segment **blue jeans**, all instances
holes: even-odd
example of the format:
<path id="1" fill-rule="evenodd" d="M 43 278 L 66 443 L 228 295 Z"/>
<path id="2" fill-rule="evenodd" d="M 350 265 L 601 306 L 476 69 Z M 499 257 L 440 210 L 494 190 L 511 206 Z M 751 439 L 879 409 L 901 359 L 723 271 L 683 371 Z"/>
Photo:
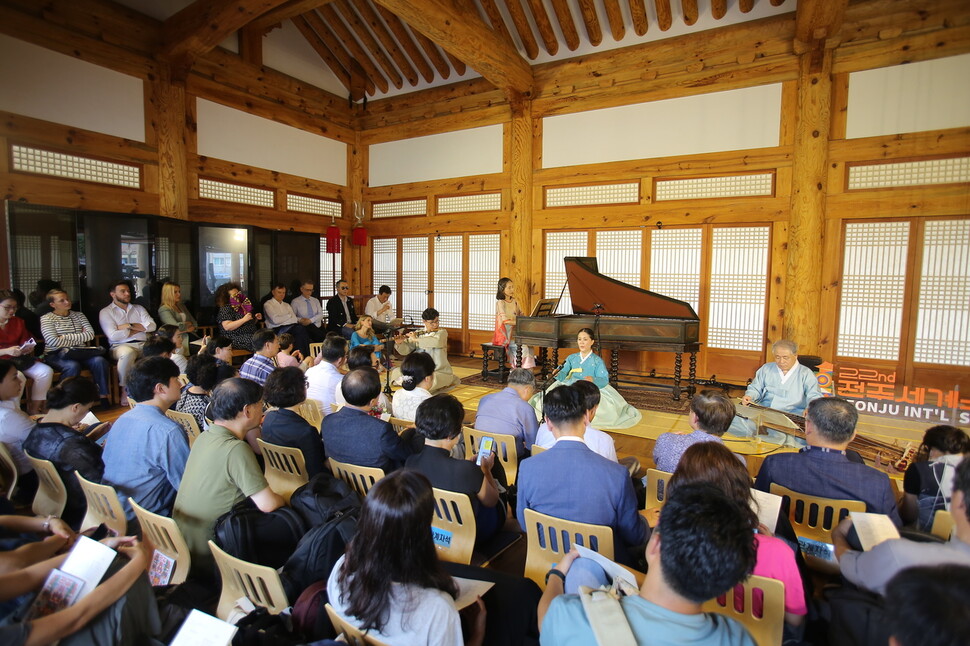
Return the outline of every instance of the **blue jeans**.
<path id="1" fill-rule="evenodd" d="M 92 374 L 95 382 L 98 387 L 101 397 L 107 397 L 109 392 L 108 384 L 110 365 L 105 356 L 95 356 L 87 359 L 82 362 L 64 358 L 64 351 L 49 353 L 45 358 L 45 362 L 53 368 L 61 373 L 61 379 L 78 375 L 85 366 Z"/>

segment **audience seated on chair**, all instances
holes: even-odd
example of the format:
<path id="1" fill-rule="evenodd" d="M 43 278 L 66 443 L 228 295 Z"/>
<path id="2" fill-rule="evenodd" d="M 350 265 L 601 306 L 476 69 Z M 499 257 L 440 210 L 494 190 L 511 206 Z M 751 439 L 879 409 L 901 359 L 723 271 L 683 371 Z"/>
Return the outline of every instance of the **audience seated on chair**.
<path id="1" fill-rule="evenodd" d="M 755 483 L 755 488 L 768 493 L 773 482 L 799 493 L 826 498 L 846 500 L 858 500 L 865 503 L 867 512 L 888 515 L 898 527 L 901 523 L 893 489 L 887 474 L 868 466 L 850 461 L 846 455 L 846 448 L 854 437 L 858 414 L 856 408 L 844 399 L 833 397 L 812 400 L 806 412 L 805 438 L 807 446 L 797 453 L 785 453 L 769 455 L 762 464 Z"/>
<path id="2" fill-rule="evenodd" d="M 99 389 L 102 408 L 109 408 L 109 386 L 110 364 L 104 356 L 104 349 L 96 345 L 94 329 L 87 318 L 83 313 L 71 310 L 72 305 L 69 295 L 60 288 L 49 290 L 46 297 L 51 310 L 40 318 L 40 324 L 46 347 L 44 361 L 54 369 L 61 372 L 61 379 L 79 375 L 83 367 L 90 371 Z"/>
<path id="3" fill-rule="evenodd" d="M 674 473 L 681 456 L 688 447 L 698 442 L 714 442 L 723 444 L 721 437 L 729 428 L 735 416 L 735 406 L 723 392 L 714 390 L 705 390 L 691 397 L 688 422 L 692 430 L 689 434 L 666 432 L 659 436 L 653 449 L 653 459 L 658 470 Z"/>
<path id="4" fill-rule="evenodd" d="M 175 406 L 176 411 L 189 414 L 195 418 L 200 430 L 205 430 L 206 426 L 205 417 L 210 401 L 210 394 L 218 382 L 218 369 L 217 360 L 205 353 L 201 352 L 189 358 L 186 369 L 186 375 L 189 380 L 188 385 L 183 388 L 178 401 Z"/>
<path id="5" fill-rule="evenodd" d="M 401 377 L 401 388 L 394 393 L 392 401 L 393 416 L 399 419 L 414 421 L 416 416 L 416 411 L 419 405 L 432 396 L 430 390 L 433 383 L 435 366 L 434 361 L 429 354 L 422 352 L 417 352 L 406 355 L 400 367 Z"/>
<path id="6" fill-rule="evenodd" d="M 175 503 L 173 515 L 181 530 L 191 553 L 193 568 L 197 567 L 204 571 L 214 571 L 208 541 L 212 538 L 216 519 L 243 500 L 249 497 L 262 512 L 272 511 L 284 505 L 285 501 L 270 488 L 252 450 L 244 439 L 247 433 L 258 426 L 262 418 L 262 388 L 253 381 L 240 378 L 232 378 L 222 383 L 213 391 L 211 405 L 213 424 L 196 440 L 189 457 Z"/>
<path id="7" fill-rule="evenodd" d="M 128 375 L 133 363 L 142 356 L 142 348 L 148 333 L 156 330 L 156 323 L 143 306 L 131 303 L 134 289 L 130 281 L 122 280 L 112 286 L 110 293 L 112 301 L 99 312 L 99 322 L 102 330 L 110 342 L 112 358 L 116 359 L 119 382 L 123 389 L 127 387 Z"/>
<path id="8" fill-rule="evenodd" d="M 536 456 L 524 460 L 519 467 L 517 513 L 520 526 L 525 526 L 524 510 L 528 509 L 567 520 L 608 526 L 612 528 L 615 542 L 614 554 L 617 561 L 633 566 L 648 536 L 647 521 L 638 513 L 636 496 L 627 469 L 593 452 L 583 441 L 586 422 L 586 409 L 580 393 L 571 387 L 560 387 L 546 393 L 544 400 L 545 420 L 557 441 L 553 447 Z"/>
<path id="9" fill-rule="evenodd" d="M 284 284 L 278 282 L 273 285 L 271 292 L 272 297 L 264 302 L 263 311 L 267 327 L 278 334 L 287 333 L 293 335 L 295 348 L 304 356 L 309 356 L 309 345 L 310 339 L 306 329 L 299 321 L 290 303 L 284 301 L 288 291 Z"/>
<path id="10" fill-rule="evenodd" d="M 18 497 L 26 496 L 25 501 L 29 502 L 37 486 L 36 474 L 33 473 L 33 468 L 23 451 L 22 445 L 36 425 L 35 421 L 21 410 L 19 400 L 23 387 L 20 374 L 13 363 L 5 359 L 0 359 L 0 440 L 7 448 L 16 465 L 18 477 Z"/>
<path id="11" fill-rule="evenodd" d="M 338 615 L 383 642 L 390 644 L 418 644 L 481 645 L 484 637 L 486 617 L 484 605 L 479 598 L 466 638 L 462 633 L 462 623 L 454 603 L 458 595 L 458 586 L 438 560 L 429 529 L 433 513 L 432 487 L 424 476 L 408 470 L 401 470 L 385 477 L 372 488 L 364 500 L 356 535 L 332 570 L 327 587 L 329 601 Z"/>
<path id="12" fill-rule="evenodd" d="M 321 402 L 323 415 L 327 416 L 333 412 L 332 405 L 335 401 L 335 392 L 343 376 L 340 370 L 345 364 L 347 360 L 347 340 L 337 335 L 328 334 L 323 343 L 320 355 L 321 361 L 306 371 L 308 397 Z"/>
<path id="13" fill-rule="evenodd" d="M 965 455 L 970 455 L 970 436 L 963 430 L 953 426 L 939 425 L 930 428 L 925 433 L 915 459 L 906 471 L 903 482 L 905 495 L 900 511 L 903 521 L 909 523 L 916 522 L 920 530 L 927 532 L 931 531 L 937 511 L 950 508 L 950 498 L 952 491 L 952 471 Z"/>
<path id="14" fill-rule="evenodd" d="M 0 356 L 16 364 L 18 369 L 33 381 L 27 404 L 28 413 L 32 415 L 40 412 L 46 399 L 46 392 L 52 384 L 53 370 L 38 359 L 43 349 L 43 337 L 34 338 L 34 336 L 27 328 L 24 320 L 15 315 L 19 308 L 17 297 L 11 290 L 0 290 Z"/>
<path id="15" fill-rule="evenodd" d="M 887 583 L 898 571 L 915 566 L 948 564 L 970 566 L 970 458 L 964 458 L 955 470 L 951 510 L 954 521 L 954 535 L 948 543 L 917 542 L 903 538 L 887 540 L 864 552 L 853 549 L 850 545 L 851 518 L 844 519 L 831 533 L 842 576 L 852 584 L 884 595 Z"/>
<path id="16" fill-rule="evenodd" d="M 579 380 L 568 386 L 577 390 L 583 399 L 586 412 L 585 430 L 582 439 L 591 450 L 613 462 L 618 462 L 613 438 L 609 434 L 592 427 L 591 422 L 595 415 L 601 398 L 599 389 L 594 383 L 583 380 Z M 538 428 L 535 443 L 545 449 L 551 448 L 557 441 L 544 421 Z M 478 428 L 478 422 L 476 417 L 476 428 Z"/>
<path id="17" fill-rule="evenodd" d="M 116 420 L 111 429 L 111 441 L 106 443 L 103 458 L 105 468 L 102 483 L 114 487 L 130 521 L 134 519 L 134 514 L 127 502 L 128 496 L 148 511 L 166 516 L 170 514 L 182 477 L 189 451 L 188 439 L 182 427 L 163 413 L 179 400 L 181 387 L 178 380 L 179 370 L 171 360 L 160 357 L 152 357 L 136 362 L 129 375 L 129 393 L 138 404 Z"/>
<path id="18" fill-rule="evenodd" d="M 326 456 L 341 462 L 362 466 L 380 468 L 387 473 L 401 466 L 413 452 L 410 442 L 413 435 L 413 428 L 398 436 L 390 424 L 369 414 L 381 391 L 380 377 L 374 368 L 359 368 L 348 373 L 341 383 L 342 392 L 347 402 L 339 411 L 325 417 L 322 424 L 322 438 Z"/>
<path id="19" fill-rule="evenodd" d="M 279 346 L 276 334 L 273 330 L 265 328 L 258 331 L 253 335 L 252 344 L 255 353 L 241 366 L 239 377 L 251 380 L 262 386 L 270 374 L 276 369 L 275 358 L 279 351 Z"/>
<path id="20" fill-rule="evenodd" d="M 204 348 L 199 354 L 208 354 L 216 359 L 217 370 L 216 385 L 226 379 L 236 376 L 238 372 L 232 364 L 233 358 L 233 347 L 231 339 L 228 336 L 216 335 L 209 339 Z"/>
<path id="21" fill-rule="evenodd" d="M 636 643 L 755 645 L 748 632 L 734 619 L 701 610 L 703 603 L 728 591 L 747 577 L 755 564 L 756 553 L 752 530 L 752 513 L 748 505 L 729 498 L 713 486 L 705 484 L 685 484 L 670 493 L 658 525 L 646 547 L 647 573 L 637 595 L 621 597 L 618 604 L 628 626 L 612 625 L 619 630 L 628 629 Z M 584 646 L 598 643 L 579 595 L 569 594 L 581 585 L 596 587 L 606 582 L 602 568 L 587 559 L 577 559 L 578 553 L 574 549 L 547 574 L 547 585 L 539 606 L 539 617 L 543 644 Z M 566 391 L 561 387 L 552 392 Z"/>
<path id="22" fill-rule="evenodd" d="M 261 437 L 265 441 L 276 445 L 300 449 L 303 454 L 308 477 L 311 478 L 327 468 L 320 431 L 307 422 L 299 413 L 300 406 L 306 399 L 306 388 L 303 371 L 296 367 L 279 368 L 269 376 L 264 388 L 264 398 L 267 404 L 277 408 L 266 413 L 262 423 Z"/>
<path id="23" fill-rule="evenodd" d="M 956 645 L 970 644 L 970 623 L 967 619 L 967 610 L 970 606 L 970 566 L 914 566 L 898 573 L 887 585 L 885 610 L 890 646 L 919 646 L 923 644 Z"/>
<path id="24" fill-rule="evenodd" d="M 473 461 L 453 459 L 450 452 L 460 439 L 464 410 L 461 404 L 454 396 L 447 394 L 438 394 L 424 401 L 417 409 L 416 429 L 418 434 L 424 437 L 425 445 L 421 452 L 408 458 L 406 466 L 423 474 L 429 479 L 433 487 L 467 495 L 471 501 L 475 514 L 477 531 L 476 542 L 487 540 L 501 529 L 507 516 L 505 504 L 500 500 L 498 486 L 491 472 L 496 459 L 494 450 L 482 457 L 480 466 Z"/>
<path id="25" fill-rule="evenodd" d="M 508 434 L 516 437 L 516 451 L 519 458 L 523 458 L 531 449 L 532 444 L 537 441 L 538 422 L 535 411 L 528 402 L 535 392 L 535 378 L 531 370 L 523 368 L 516 368 L 509 373 L 507 385 L 502 391 L 486 395 L 480 399 L 474 424 L 477 430 Z"/>
<path id="26" fill-rule="evenodd" d="M 347 365 L 348 370 L 352 370 L 362 367 L 371 367 L 379 370 L 379 360 L 376 355 L 372 346 L 361 345 L 351 349 L 348 356 Z M 381 415 L 385 413 L 390 413 L 392 408 L 390 400 L 384 392 L 379 395 L 377 404 L 372 410 L 372 414 Z M 342 406 L 346 404 L 342 389 L 338 386 L 335 391 L 335 404 Z"/>
<path id="27" fill-rule="evenodd" d="M 422 312 L 423 330 L 411 332 L 404 336 L 395 337 L 395 350 L 402 355 L 407 355 L 416 352 L 424 352 L 430 355 L 435 364 L 434 379 L 429 391 L 435 393 L 459 385 L 461 380 L 454 374 L 447 355 L 448 349 L 448 333 L 446 329 L 440 327 L 439 313 L 436 309 L 429 307 Z"/>
<path id="28" fill-rule="evenodd" d="M 50 558 L 70 547 L 76 538 L 75 531 L 62 519 L 52 516 L 22 516 L 4 513 L 0 515 L 0 574 L 7 574 L 30 566 Z M 12 611 L 17 604 L 0 602 L 0 620 Z"/>
<path id="29" fill-rule="evenodd" d="M 179 368 L 181 374 L 186 373 L 188 355 L 184 353 L 184 339 L 185 335 L 180 331 L 178 325 L 166 324 L 158 327 L 154 335 L 149 337 L 143 350 L 143 357 L 154 356 L 165 356 L 164 352 L 154 351 L 154 353 L 149 352 L 147 346 L 155 339 L 162 339 L 170 341 L 173 346 L 167 357 L 173 360 Z"/>
<path id="30" fill-rule="evenodd" d="M 81 420 L 99 400 L 98 389 L 91 380 L 82 377 L 68 377 L 48 392 L 48 412 L 39 422 L 24 443 L 24 450 L 35 458 L 50 461 L 56 468 L 67 491 L 67 503 L 61 517 L 74 529 L 79 529 L 86 512 L 85 498 L 74 472 L 93 482 L 100 483 L 104 472 L 101 447 L 85 433 L 75 428 Z"/>

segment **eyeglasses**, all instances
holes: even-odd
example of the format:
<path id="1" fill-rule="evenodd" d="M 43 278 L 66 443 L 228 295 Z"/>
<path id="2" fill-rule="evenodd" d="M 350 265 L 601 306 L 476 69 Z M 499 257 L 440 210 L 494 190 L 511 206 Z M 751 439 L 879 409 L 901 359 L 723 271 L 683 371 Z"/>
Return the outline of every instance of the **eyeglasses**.
<path id="1" fill-rule="evenodd" d="M 338 289 L 341 291 L 349 291 L 349 287 L 347 286 L 343 286 Z"/>

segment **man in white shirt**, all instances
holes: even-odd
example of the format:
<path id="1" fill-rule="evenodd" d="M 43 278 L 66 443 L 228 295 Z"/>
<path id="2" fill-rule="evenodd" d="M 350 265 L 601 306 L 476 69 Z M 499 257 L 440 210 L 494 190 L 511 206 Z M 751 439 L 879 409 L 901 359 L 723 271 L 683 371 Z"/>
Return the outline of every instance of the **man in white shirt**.
<path id="1" fill-rule="evenodd" d="M 129 281 L 119 281 L 111 289 L 112 302 L 99 312 L 99 323 L 111 346 L 111 355 L 117 362 L 119 381 L 123 388 L 126 384 L 128 372 L 136 360 L 141 357 L 143 345 L 148 333 L 156 329 L 156 323 L 142 306 L 131 303 L 133 289 Z"/>
<path id="2" fill-rule="evenodd" d="M 332 407 L 336 400 L 336 391 L 344 375 L 340 369 L 346 363 L 347 341 L 341 337 L 331 336 L 323 342 L 321 353 L 322 359 L 320 363 L 308 369 L 305 374 L 307 382 L 307 398 L 320 401 L 322 405 L 322 414 L 326 416 L 334 411 Z"/>
<path id="3" fill-rule="evenodd" d="M 395 317 L 395 308 L 390 300 L 391 288 L 386 285 L 381 285 L 378 291 L 378 295 L 370 299 L 365 307 L 365 314 L 372 317 L 374 330 L 380 333 L 400 326 L 402 322 L 401 319 Z"/>
<path id="4" fill-rule="evenodd" d="M 264 317 L 268 327 L 278 334 L 289 333 L 294 337 L 293 345 L 304 357 L 309 356 L 309 339 L 305 327 L 300 324 L 292 306 L 284 301 L 287 289 L 281 282 L 273 285 L 271 292 L 272 297 L 265 302 L 263 306 Z"/>
<path id="5" fill-rule="evenodd" d="M 324 317 L 321 301 L 313 296 L 314 284 L 310 281 L 304 281 L 300 288 L 301 295 L 294 298 L 290 304 L 296 316 L 298 322 L 305 330 L 310 342 L 322 342 L 325 337 L 325 330 L 322 324 Z"/>

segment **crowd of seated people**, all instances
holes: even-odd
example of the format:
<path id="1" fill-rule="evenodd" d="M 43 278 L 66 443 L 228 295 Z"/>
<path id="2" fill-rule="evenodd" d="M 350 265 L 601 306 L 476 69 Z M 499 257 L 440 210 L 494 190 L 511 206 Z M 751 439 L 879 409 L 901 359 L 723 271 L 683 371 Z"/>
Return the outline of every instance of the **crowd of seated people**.
<path id="1" fill-rule="evenodd" d="M 20 488 L 33 493 L 27 456 L 51 461 L 68 491 L 62 518 L 35 517 L 6 505 L 0 508 L 0 632 L 4 643 L 145 643 L 161 637 L 160 609 L 144 576 L 151 559 L 129 498 L 149 512 L 174 518 L 193 556 L 190 580 L 213 586 L 215 569 L 209 545 L 218 519 L 244 502 L 267 514 L 288 504 L 267 480 L 253 439 L 301 450 L 309 478 L 330 477 L 326 458 L 385 472 L 364 498 L 353 537 L 322 583 L 338 616 L 390 644 L 590 644 L 601 638 L 602 622 L 583 588 L 611 584 L 600 566 L 572 551 L 560 556 L 540 586 L 522 576 L 442 562 L 429 529 L 435 510 L 431 487 L 467 495 L 475 515 L 477 548 L 501 530 L 521 532 L 526 508 L 561 519 L 611 527 L 614 560 L 644 573 L 641 584 L 616 598 L 615 627 L 638 643 L 754 644 L 739 622 L 704 608 L 705 601 L 728 593 L 740 605 L 738 584 L 753 574 L 784 582 L 785 639 L 797 644 L 820 633 L 805 626 L 830 615 L 819 608 L 841 600 L 812 593 L 786 511 L 780 511 L 773 532 L 758 521 L 751 489 L 769 491 L 773 483 L 810 495 L 863 501 L 868 511 L 929 527 L 940 509 L 953 514 L 954 536 L 945 543 L 892 538 L 867 551 L 860 550 L 850 518 L 838 523 L 831 536 L 843 587 L 870 593 L 887 619 L 880 626 L 900 644 L 916 643 L 906 619 L 889 613 L 890 604 L 927 594 L 940 596 L 934 626 L 957 643 L 966 638 L 966 627 L 950 619 L 949 600 L 963 598 L 950 581 L 965 582 L 970 561 L 970 464 L 966 432 L 952 427 L 929 429 L 921 459 L 908 472 L 902 518 L 887 474 L 848 458 L 845 451 L 855 432 L 857 414 L 850 402 L 837 398 L 813 399 L 806 410 L 806 448 L 765 458 L 753 486 L 744 463 L 717 439 L 729 424 L 723 395 L 708 392 L 694 398 L 690 416 L 693 434 L 669 438 L 656 453 L 673 470 L 657 525 L 651 529 L 640 511 L 629 469 L 618 463 L 612 437 L 592 427 L 601 390 L 587 380 L 553 389 L 542 397 L 543 426 L 515 426 L 517 408 L 526 407 L 536 388 L 528 370 L 518 368 L 493 413 L 492 431 L 516 435 L 522 443 L 517 481 L 512 489 L 495 454 L 454 458 L 466 412 L 454 395 L 430 393 L 436 365 L 425 352 L 407 354 L 401 370 L 421 396 L 413 405 L 414 428 L 400 433 L 381 416 L 382 381 L 373 347 L 358 345 L 347 359 L 348 343 L 339 333 L 324 337 L 320 363 L 307 369 L 278 365 L 278 333 L 256 328 L 249 339 L 216 335 L 187 360 L 185 386 L 175 361 L 183 340 L 148 334 L 121 282 L 112 289 L 111 316 L 132 315 L 132 322 L 115 326 L 132 340 L 114 355 L 138 354 L 126 368 L 125 387 L 135 405 L 110 425 L 87 428 L 80 421 L 105 395 L 96 379 L 70 374 L 45 392 L 46 415 L 35 421 L 20 409 L 22 382 L 17 364 L 0 358 L 0 436 L 23 471 Z M 42 619 L 25 618 L 30 600 L 75 541 L 87 508 L 76 475 L 113 487 L 128 518 L 127 536 L 107 540 L 122 555 L 107 578 L 82 602 Z M 86 318 L 73 333 L 53 320 L 48 348 L 85 348 Z M 457 578 L 488 580 L 494 587 L 460 609 Z M 165 414 L 169 409 L 193 414 L 203 432 L 191 445 L 184 429 Z M 256 350 L 237 377 L 232 364 L 233 342 Z M 324 406 L 322 422 L 304 418 L 303 405 L 315 392 Z M 49 316 L 60 316 L 67 295 L 54 293 Z M 533 443 L 548 449 L 530 457 Z"/>

